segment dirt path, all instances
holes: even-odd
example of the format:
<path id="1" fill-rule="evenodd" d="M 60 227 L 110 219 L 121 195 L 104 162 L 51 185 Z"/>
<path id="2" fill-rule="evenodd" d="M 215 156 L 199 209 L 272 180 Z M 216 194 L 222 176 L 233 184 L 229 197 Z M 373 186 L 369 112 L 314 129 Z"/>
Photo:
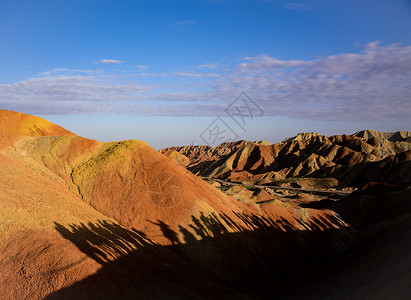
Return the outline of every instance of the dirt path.
<path id="1" fill-rule="evenodd" d="M 348 191 L 337 190 L 333 191 L 327 190 L 311 189 L 307 189 L 291 187 L 270 186 L 268 185 L 253 185 L 253 187 L 264 188 L 278 189 L 294 191 L 305 193 L 321 194 L 332 195 L 339 195 L 346 196 L 350 194 L 352 192 Z M 233 185 L 242 185 L 240 184 L 242 183 L 225 181 L 220 179 L 214 178 L 210 178 L 213 180 L 222 183 Z"/>

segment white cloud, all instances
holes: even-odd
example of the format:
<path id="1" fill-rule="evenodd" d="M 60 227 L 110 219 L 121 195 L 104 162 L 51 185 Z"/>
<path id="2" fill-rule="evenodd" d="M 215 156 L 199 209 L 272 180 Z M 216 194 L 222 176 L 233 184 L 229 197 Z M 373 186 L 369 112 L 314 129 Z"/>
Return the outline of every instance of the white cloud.
<path id="1" fill-rule="evenodd" d="M 180 77 L 195 77 L 202 78 L 217 77 L 221 77 L 220 75 L 212 73 L 206 73 L 188 72 L 173 72 L 169 75 Z"/>
<path id="2" fill-rule="evenodd" d="M 42 73 L 42 76 L 25 80 L 11 84 L 0 84 L 0 106 L 6 109 L 43 114 L 64 113 L 62 114 L 71 113 L 104 112 L 113 111 L 114 107 L 118 107 L 118 103 L 126 101 L 134 100 L 137 96 L 151 89 L 149 86 L 142 86 L 135 84 L 114 84 L 107 81 L 104 76 L 84 75 L 69 76 L 63 75 L 50 76 L 58 71 L 56 69 L 51 71 Z M 70 73 L 70 70 L 64 69 L 64 72 Z"/>
<path id="3" fill-rule="evenodd" d="M 103 74 L 105 70 L 76 70 L 65 68 L 55 68 L 57 69 L 50 70 L 39 74 L 39 77 L 48 77 L 67 76 L 86 75 L 96 75 Z"/>
<path id="4" fill-rule="evenodd" d="M 196 21 L 192 20 L 181 20 L 183 21 L 173 22 L 175 23 L 171 23 L 168 25 L 172 27 L 176 26 L 180 26 L 191 25 L 198 23 Z"/>
<path id="5" fill-rule="evenodd" d="M 218 64 L 201 64 L 203 65 L 199 65 L 195 68 L 197 68 L 201 69 L 202 68 L 217 69 L 219 67 Z"/>
<path id="6" fill-rule="evenodd" d="M 146 65 L 137 65 L 136 68 L 141 71 L 143 71 L 147 69 L 149 67 Z"/>
<path id="7" fill-rule="evenodd" d="M 265 109 L 265 115 L 275 115 L 306 119 L 363 121 L 368 120 L 394 120 L 398 118 L 411 118 L 411 46 L 405 47 L 397 45 L 379 46 L 378 42 L 371 42 L 360 53 L 343 53 L 324 57 L 314 60 L 282 60 L 265 55 L 254 57 L 247 57 L 227 74 L 221 75 L 210 83 L 206 83 L 202 92 L 163 93 L 159 99 L 166 101 L 186 101 L 185 108 L 187 112 L 191 106 L 193 115 L 206 115 L 210 109 L 202 111 L 194 109 L 200 105 L 215 109 L 215 115 L 224 114 L 223 107 L 244 90 Z M 169 114 L 178 114 L 182 112 L 169 110 Z"/>
<path id="8" fill-rule="evenodd" d="M 221 77 L 221 75 L 214 73 L 202 73 L 190 71 L 178 71 L 174 72 L 165 73 L 159 72 L 155 73 L 145 72 L 129 74 L 131 75 L 128 77 L 189 77 L 202 78 Z"/>
<path id="9" fill-rule="evenodd" d="M 308 9 L 309 7 L 309 5 L 302 3 L 289 3 L 284 6 L 288 9 L 294 10 L 301 9 Z"/>
<path id="10" fill-rule="evenodd" d="M 237 70 L 231 73 L 223 80 L 215 82 L 214 90 L 222 94 L 239 89 L 245 90 L 261 103 L 267 114 L 276 115 L 286 115 L 300 118 L 346 120 L 379 120 L 411 117 L 411 47 L 402 47 L 398 45 L 380 46 L 376 42 L 368 43 L 361 53 L 346 53 L 324 57 L 316 60 L 280 60 L 266 56 L 262 56 L 245 58 L 245 62 L 238 65 Z"/>
<path id="11" fill-rule="evenodd" d="M 411 119 L 411 46 L 390 45 L 382 46 L 376 42 L 370 42 L 359 53 L 343 53 L 324 57 L 313 60 L 283 60 L 266 55 L 247 57 L 224 73 L 205 73 L 189 71 L 162 73 L 138 73 L 123 77 L 108 75 L 98 70 L 79 70 L 57 69 L 42 73 L 41 76 L 11 84 L 0 84 L 0 107 L 9 109 L 35 113 L 123 112 L 169 115 L 211 116 L 224 114 L 224 108 L 244 90 L 261 106 L 266 115 L 287 116 L 297 118 L 327 120 L 350 120 L 354 121 Z M 156 88 L 138 83 L 139 77 L 147 77 L 141 80 L 153 80 Z"/>
<path id="12" fill-rule="evenodd" d="M 95 62 L 95 63 L 104 64 L 118 64 L 122 62 L 123 61 L 112 59 L 102 59 L 100 60 Z"/>
<path id="13" fill-rule="evenodd" d="M 158 73 L 150 72 L 143 72 L 139 73 L 136 73 L 130 74 L 130 77 L 140 77 L 138 76 L 145 77 L 167 77 L 170 75 L 167 73 L 162 73 L 156 72 Z"/>

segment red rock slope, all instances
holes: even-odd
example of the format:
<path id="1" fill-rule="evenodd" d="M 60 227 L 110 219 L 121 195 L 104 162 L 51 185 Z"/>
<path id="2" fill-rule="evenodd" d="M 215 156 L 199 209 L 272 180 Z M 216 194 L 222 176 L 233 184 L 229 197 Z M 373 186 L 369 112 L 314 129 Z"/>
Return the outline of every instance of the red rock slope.
<path id="1" fill-rule="evenodd" d="M 0 294 L 7 299 L 35 299 L 47 297 L 72 298 L 236 298 L 281 287 L 283 283 L 315 268 L 326 259 L 342 252 L 358 240 L 358 233 L 331 211 L 302 208 L 292 209 L 269 204 L 261 206 L 241 203 L 227 196 L 142 142 L 138 141 L 102 143 L 80 137 L 42 119 L 8 111 L 0 111 L 0 275 Z"/>

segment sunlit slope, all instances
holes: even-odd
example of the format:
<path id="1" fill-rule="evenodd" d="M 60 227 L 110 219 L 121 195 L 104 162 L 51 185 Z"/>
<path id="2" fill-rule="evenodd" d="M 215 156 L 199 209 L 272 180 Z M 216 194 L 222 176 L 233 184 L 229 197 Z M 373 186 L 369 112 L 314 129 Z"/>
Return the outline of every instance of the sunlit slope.
<path id="1" fill-rule="evenodd" d="M 228 286 L 256 291 L 261 284 L 257 274 L 273 277 L 278 287 L 282 282 L 314 267 L 323 260 L 345 250 L 357 239 L 356 232 L 337 215 L 328 210 L 294 209 L 268 204 L 261 206 L 241 203 L 225 195 L 143 142 L 131 141 L 104 143 L 79 137 L 33 116 L 33 123 L 26 122 L 29 116 L 6 112 L 9 123 L 3 120 L 0 125 L 0 274 L 0 293 L 7 298 L 42 298 L 63 289 L 70 295 L 73 287 L 79 298 L 114 296 L 147 298 L 172 294 L 177 298 L 204 298 L 211 289 L 216 299 L 228 294 L 237 295 Z M 273 285 L 263 282 L 268 289 Z M 158 290 L 159 280 L 164 282 Z"/>
<path id="2" fill-rule="evenodd" d="M 1 138 L 0 157 L 0 291 L 3 299 L 40 299 L 100 272 L 107 264 L 117 264 L 120 258 L 139 252 L 145 242 L 150 245 L 150 240 L 141 232 L 142 239 L 130 239 L 137 234 L 120 225 L 123 217 L 115 211 L 107 214 L 118 217 L 118 221 L 103 214 L 92 206 L 100 207 L 101 201 L 90 201 L 81 192 L 86 190 L 89 182 L 73 171 L 78 168 L 84 172 L 81 166 L 87 162 L 99 161 L 101 154 L 110 149 L 117 149 L 116 143 L 106 144 L 78 137 L 63 130 L 51 131 L 52 125 L 42 126 L 42 119 L 32 118 L 32 123 L 24 121 L 28 118 L 17 113 L 14 117 L 7 113 L 8 120 L 14 120 L 10 126 L 3 120 L 0 127 Z M 204 286 L 210 286 L 217 290 L 214 294 L 216 298 L 227 292 L 225 287 L 205 277 L 166 249 L 156 248 L 149 251 L 144 251 L 141 260 L 129 259 L 124 262 L 120 261 L 118 270 L 106 276 L 98 282 L 105 288 L 94 289 L 95 284 L 88 285 L 82 290 L 80 298 L 87 297 L 125 297 L 131 294 L 135 297 L 150 298 L 154 295 L 162 296 L 174 293 L 187 299 L 196 298 L 205 291 Z M 126 166 L 120 161 L 112 164 L 105 160 L 89 174 L 92 181 L 94 173 L 101 169 L 114 167 L 113 172 Z M 134 287 L 135 278 L 128 279 L 128 275 L 140 273 L 146 278 L 139 288 Z M 143 142 L 125 142 L 124 146 L 131 150 L 138 150 L 140 144 L 148 148 Z M 124 158 L 127 153 L 115 150 L 115 157 Z M 160 290 L 155 288 L 159 280 L 165 282 Z M 114 207 L 123 205 L 113 196 Z M 175 277 L 175 270 L 180 270 L 181 276 Z M 96 245 L 91 252 L 86 245 Z M 125 245 L 119 250 L 118 246 L 107 247 L 107 245 Z M 10 130 L 11 125 L 20 130 Z M 25 136 L 29 133 L 39 136 Z M 26 123 L 18 125 L 18 120 Z M 128 208 L 133 210 L 133 204 Z M 162 257 L 159 262 L 157 256 Z M 58 136 L 52 134 L 64 134 Z"/>
<path id="3" fill-rule="evenodd" d="M 68 226 L 71 224 L 92 223 L 100 221 L 114 222 L 85 203 L 68 188 L 66 181 L 40 163 L 34 160 L 23 151 L 16 151 L 12 146 L 0 147 L 0 291 L 2 299 L 38 299 L 56 290 L 70 285 L 95 273 L 101 266 L 96 262 L 80 251 L 69 241 L 63 238 L 55 229 L 55 221 Z M 1 135 L 2 141 L 11 135 Z M 18 143 L 22 142 L 25 138 L 20 137 Z M 16 142 L 16 135 L 12 140 Z"/>
<path id="4" fill-rule="evenodd" d="M 410 182 L 399 178 L 393 180 L 385 177 L 386 169 L 382 172 L 376 170 L 386 168 L 389 162 L 394 162 L 391 169 L 396 172 L 395 162 L 409 159 L 409 153 L 411 153 L 410 132 L 402 131 L 391 133 L 383 133 L 372 131 L 364 131 L 351 136 L 345 135 L 338 135 L 329 137 L 312 133 L 300 134 L 283 142 L 270 145 L 265 145 L 249 142 L 224 143 L 217 147 L 199 146 L 171 147 L 159 151 L 169 157 L 171 153 L 177 152 L 191 160 L 185 164 L 190 171 L 200 176 L 211 177 L 234 181 L 254 181 L 267 182 L 295 177 L 331 177 L 336 178 L 344 185 L 360 185 L 367 182 L 363 175 L 365 169 L 373 168 L 374 172 L 365 171 L 366 176 L 375 175 L 374 181 L 381 179 L 393 184 L 398 183 L 407 184 Z"/>
<path id="5" fill-rule="evenodd" d="M 0 132 L 5 136 L 13 136 L 13 145 L 3 145 L 2 152 L 14 163 L 26 161 L 33 170 L 46 171 L 52 176 L 56 176 L 75 196 L 98 211 L 115 219 L 128 228 L 138 227 L 151 231 L 159 237 L 159 226 L 152 224 L 161 220 L 174 227 L 191 221 L 191 216 L 200 213 L 218 212 L 222 210 L 237 211 L 241 210 L 236 201 L 226 196 L 159 153 L 142 141 L 128 141 L 104 143 L 79 137 L 43 119 L 9 111 L 2 111 L 3 118 L 0 124 Z M 257 207 L 250 207 L 251 211 L 256 212 Z"/>
<path id="6" fill-rule="evenodd" d="M 42 118 L 29 115 L 12 111 L 4 110 L 0 110 L 0 127 L 2 132 L 12 135 L 37 137 L 42 136 L 74 135 L 75 134 Z"/>
<path id="7" fill-rule="evenodd" d="M 169 159 L 165 157 L 143 142 L 134 140 L 109 143 L 101 143 L 78 137 L 60 136 L 62 137 L 45 137 L 38 139 L 26 139 L 18 144 L 19 149 L 38 163 L 43 165 L 63 179 L 73 192 L 95 209 L 116 220 L 128 228 L 138 228 L 147 230 L 155 235 L 160 235 L 159 226 L 152 224 L 160 220 L 167 222 L 171 227 L 191 221 L 191 216 L 201 212 L 205 213 L 218 212 L 222 210 L 237 211 L 241 209 L 234 200 L 224 195 Z"/>
<path id="8" fill-rule="evenodd" d="M 225 287 L 205 277 L 166 249 L 141 250 L 144 242 L 149 243 L 148 238 L 130 239 L 137 234 L 123 227 L 116 221 L 105 216 L 94 209 L 69 189 L 65 180 L 31 158 L 14 152 L 12 157 L 8 155 L 0 155 L 0 292 L 3 299 L 41 299 L 62 289 L 70 287 L 102 272 L 106 275 L 98 279 L 98 289 L 95 282 L 88 284 L 77 294 L 78 298 L 123 298 L 129 296 L 148 299 L 154 295 L 161 297 L 174 293 L 185 299 L 198 298 L 206 286 L 213 287 L 216 299 L 227 293 Z M 161 289 L 156 288 L 159 281 L 164 282 Z M 175 278 L 176 269 L 182 273 Z M 136 254 L 140 259 L 133 258 Z M 72 298 L 72 292 L 67 297 Z M 136 281 L 140 277 L 145 279 Z"/>

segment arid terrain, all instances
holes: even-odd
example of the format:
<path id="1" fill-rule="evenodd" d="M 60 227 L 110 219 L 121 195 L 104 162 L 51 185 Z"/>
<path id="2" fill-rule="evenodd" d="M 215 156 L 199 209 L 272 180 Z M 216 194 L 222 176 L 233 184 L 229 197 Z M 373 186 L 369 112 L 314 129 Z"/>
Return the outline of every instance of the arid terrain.
<path id="1" fill-rule="evenodd" d="M 368 130 L 349 135 L 325 136 L 313 133 L 301 134 L 280 143 L 238 141 L 214 147 L 200 146 L 173 147 L 157 151 L 142 141 L 131 140 L 105 143 L 81 137 L 41 118 L 0 109 L 0 298 L 7 299 L 408 299 L 411 291 L 411 132 L 384 133 Z"/>

